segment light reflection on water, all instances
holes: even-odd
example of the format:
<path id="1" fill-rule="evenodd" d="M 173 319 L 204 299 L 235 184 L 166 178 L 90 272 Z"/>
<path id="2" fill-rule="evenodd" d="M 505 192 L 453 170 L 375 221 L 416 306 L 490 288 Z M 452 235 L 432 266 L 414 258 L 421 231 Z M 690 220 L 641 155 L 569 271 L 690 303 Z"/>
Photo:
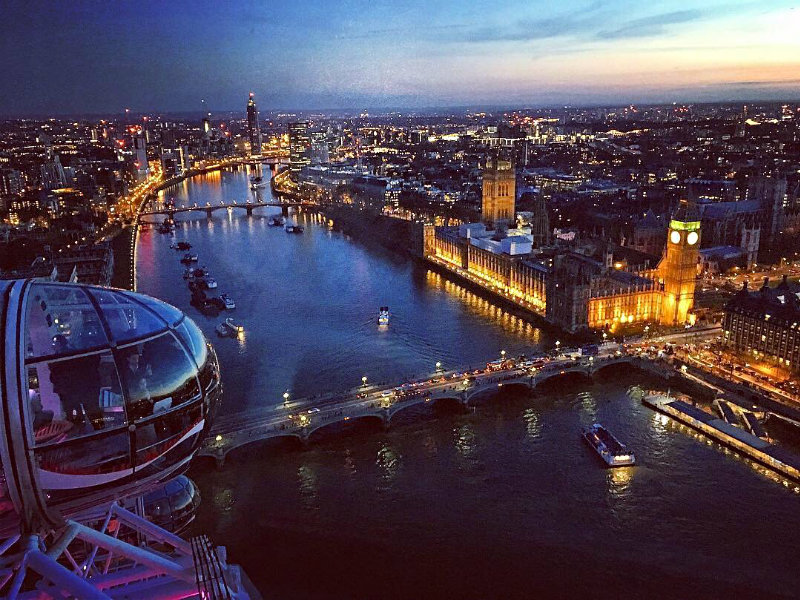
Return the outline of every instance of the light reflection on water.
<path id="1" fill-rule="evenodd" d="M 318 486 L 317 475 L 313 468 L 304 464 L 297 469 L 298 484 L 298 488 L 301 501 L 307 509 L 319 510 Z"/>

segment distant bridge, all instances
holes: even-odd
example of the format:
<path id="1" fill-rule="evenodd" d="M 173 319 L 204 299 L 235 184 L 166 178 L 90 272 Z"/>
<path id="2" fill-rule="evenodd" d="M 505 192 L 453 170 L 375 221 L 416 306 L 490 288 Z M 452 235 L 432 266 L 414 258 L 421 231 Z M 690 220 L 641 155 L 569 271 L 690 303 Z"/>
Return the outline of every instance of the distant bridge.
<path id="1" fill-rule="evenodd" d="M 320 206 L 316 203 L 307 201 L 293 200 L 260 202 L 238 202 L 234 201 L 217 204 L 211 204 L 201 205 L 195 204 L 191 206 L 177 206 L 173 207 L 165 206 L 158 208 L 152 208 L 144 209 L 139 213 L 139 217 L 147 216 L 164 215 L 174 219 L 174 214 L 192 212 L 205 212 L 210 219 L 214 211 L 226 209 L 244 209 L 248 215 L 252 215 L 253 211 L 257 208 L 264 207 L 279 207 L 283 208 L 296 207 L 315 207 Z"/>
<path id="2" fill-rule="evenodd" d="M 272 438 L 290 437 L 307 443 L 312 434 L 329 425 L 367 419 L 379 421 L 387 430 L 394 415 L 410 407 L 442 401 L 454 401 L 466 407 L 477 396 L 505 387 L 522 386 L 533 389 L 540 384 L 555 377 L 578 375 L 590 380 L 594 374 L 607 367 L 623 363 L 649 368 L 651 363 L 643 358 L 627 355 L 600 358 L 575 360 L 553 360 L 538 368 L 531 366 L 531 360 L 510 368 L 495 371 L 465 372 L 454 371 L 438 373 L 426 379 L 395 386 L 363 386 L 344 393 L 304 399 L 281 405 L 274 405 L 218 418 L 198 452 L 198 456 L 209 456 L 215 458 L 218 466 L 222 466 L 227 454 L 231 451 L 251 443 Z"/>

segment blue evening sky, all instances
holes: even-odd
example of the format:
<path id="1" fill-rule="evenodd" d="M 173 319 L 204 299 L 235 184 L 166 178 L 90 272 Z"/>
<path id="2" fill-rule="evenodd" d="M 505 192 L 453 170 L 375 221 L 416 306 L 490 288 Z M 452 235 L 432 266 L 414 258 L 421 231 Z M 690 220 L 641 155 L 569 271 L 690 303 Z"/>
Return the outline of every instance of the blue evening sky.
<path id="1" fill-rule="evenodd" d="M 200 110 L 202 98 L 214 110 L 241 109 L 250 90 L 255 91 L 260 108 L 307 109 L 501 105 L 509 106 L 778 98 L 800 98 L 800 7 L 797 0 L 733 0 L 645 2 L 626 0 L 503 1 L 499 0 L 313 0 L 283 1 L 85 0 L 40 1 L 1 0 L 0 53 L 3 59 L 0 81 L 0 114 L 107 112 L 161 110 Z"/>

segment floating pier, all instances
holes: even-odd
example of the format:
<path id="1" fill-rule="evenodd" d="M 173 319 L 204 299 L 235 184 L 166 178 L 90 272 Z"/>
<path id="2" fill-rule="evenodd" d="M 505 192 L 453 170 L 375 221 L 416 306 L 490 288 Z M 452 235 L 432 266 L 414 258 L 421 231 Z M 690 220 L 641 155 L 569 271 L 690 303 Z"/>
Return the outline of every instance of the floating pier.
<path id="1" fill-rule="evenodd" d="M 642 398 L 643 404 L 676 420 L 696 430 L 739 453 L 794 481 L 800 482 L 800 456 L 730 424 L 721 419 L 683 401 L 661 394 L 649 394 Z"/>

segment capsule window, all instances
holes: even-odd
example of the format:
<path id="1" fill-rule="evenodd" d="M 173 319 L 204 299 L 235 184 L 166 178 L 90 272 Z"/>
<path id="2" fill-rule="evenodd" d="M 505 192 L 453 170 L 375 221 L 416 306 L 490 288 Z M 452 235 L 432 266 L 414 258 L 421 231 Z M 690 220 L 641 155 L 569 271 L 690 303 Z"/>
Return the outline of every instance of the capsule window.
<path id="1" fill-rule="evenodd" d="M 41 362 L 27 367 L 27 388 L 28 416 L 36 446 L 93 434 L 99 431 L 127 425 L 126 409 L 119 377 L 111 351 L 106 351 L 69 359 Z"/>
<path id="2" fill-rule="evenodd" d="M 166 329 L 167 324 L 145 307 L 133 302 L 122 294 L 103 290 L 92 290 L 93 294 L 98 303 L 109 328 L 112 338 L 118 343 L 122 343 L 136 339 L 140 339 L 157 333 Z"/>
<path id="3" fill-rule="evenodd" d="M 196 377 L 197 371 L 183 347 L 170 332 L 159 337 L 123 348 L 118 351 L 118 363 L 127 394 L 128 412 L 131 420 L 144 419 L 179 406 L 189 401 L 200 397 L 200 391 Z"/>
<path id="4" fill-rule="evenodd" d="M 35 358 L 65 355 L 100 347 L 108 344 L 101 322 L 94 307 L 83 290 L 75 287 L 37 284 L 32 286 L 27 307 L 26 358 Z"/>

